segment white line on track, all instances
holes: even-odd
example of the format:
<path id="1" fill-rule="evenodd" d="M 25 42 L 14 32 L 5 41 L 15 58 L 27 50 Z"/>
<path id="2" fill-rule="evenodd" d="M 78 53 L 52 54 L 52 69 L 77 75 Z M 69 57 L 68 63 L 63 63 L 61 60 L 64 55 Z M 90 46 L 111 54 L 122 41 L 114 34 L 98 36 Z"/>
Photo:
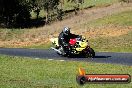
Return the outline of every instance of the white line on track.
<path id="1" fill-rule="evenodd" d="M 41 58 L 35 58 L 36 60 Z"/>
<path id="2" fill-rule="evenodd" d="M 57 61 L 61 61 L 62 62 L 66 60 L 56 60 Z M 47 59 L 50 61 L 51 61 L 55 59 Z"/>
<path id="3" fill-rule="evenodd" d="M 61 61 L 66 61 L 64 60 L 58 60 Z"/>
<path id="4" fill-rule="evenodd" d="M 56 60 L 57 61 L 61 61 L 62 62 L 66 60 Z M 47 59 L 50 61 L 54 60 L 55 59 Z M 37 60 L 41 58 L 35 58 Z"/>
<path id="5" fill-rule="evenodd" d="M 50 61 L 55 59 L 48 59 Z"/>

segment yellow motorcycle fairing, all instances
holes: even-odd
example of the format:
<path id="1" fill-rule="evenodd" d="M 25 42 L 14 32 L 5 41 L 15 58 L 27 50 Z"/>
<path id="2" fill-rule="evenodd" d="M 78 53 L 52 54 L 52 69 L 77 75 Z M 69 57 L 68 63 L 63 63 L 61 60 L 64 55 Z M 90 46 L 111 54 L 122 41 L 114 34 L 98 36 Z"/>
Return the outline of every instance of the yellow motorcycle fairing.
<path id="1" fill-rule="evenodd" d="M 77 51 L 81 52 L 83 50 L 87 47 L 88 44 L 85 40 L 84 42 L 80 41 L 79 42 L 80 47 L 77 47 L 76 50 Z"/>

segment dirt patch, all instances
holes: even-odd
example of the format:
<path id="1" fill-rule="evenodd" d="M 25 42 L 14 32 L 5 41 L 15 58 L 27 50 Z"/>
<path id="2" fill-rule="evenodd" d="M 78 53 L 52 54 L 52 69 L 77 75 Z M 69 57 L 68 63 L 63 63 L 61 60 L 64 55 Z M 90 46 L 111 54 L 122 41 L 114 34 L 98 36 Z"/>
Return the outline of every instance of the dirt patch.
<path id="1" fill-rule="evenodd" d="M 48 39 L 42 40 L 44 39 L 35 39 L 31 41 L 23 41 L 25 42 L 18 41 L 0 41 L 0 47 L 11 47 L 18 48 L 19 46 L 19 48 L 31 46 L 37 46 L 42 45 L 46 46 L 44 45 L 49 43 L 49 40 Z"/>
<path id="2" fill-rule="evenodd" d="M 85 32 L 84 35 L 85 36 L 89 38 L 103 37 L 116 37 L 127 34 L 129 31 L 132 31 L 132 29 L 126 28 L 105 28 L 103 29 L 96 29 Z"/>

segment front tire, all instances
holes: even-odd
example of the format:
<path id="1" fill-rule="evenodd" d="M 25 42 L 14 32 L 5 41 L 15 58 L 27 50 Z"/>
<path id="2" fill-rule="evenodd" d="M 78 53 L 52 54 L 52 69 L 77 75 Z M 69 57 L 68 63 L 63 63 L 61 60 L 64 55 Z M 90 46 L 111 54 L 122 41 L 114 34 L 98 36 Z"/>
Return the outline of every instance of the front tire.
<path id="1" fill-rule="evenodd" d="M 92 57 L 95 57 L 95 53 L 93 49 L 91 48 L 90 47 L 88 51 L 85 55 L 86 58 L 90 57 L 94 58 Z"/>

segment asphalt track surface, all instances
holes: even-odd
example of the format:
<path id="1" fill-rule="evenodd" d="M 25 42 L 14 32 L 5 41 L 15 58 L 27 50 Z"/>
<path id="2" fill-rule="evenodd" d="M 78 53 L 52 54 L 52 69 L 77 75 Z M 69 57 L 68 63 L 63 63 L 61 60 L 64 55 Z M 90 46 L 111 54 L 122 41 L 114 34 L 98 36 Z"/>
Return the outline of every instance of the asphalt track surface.
<path id="1" fill-rule="evenodd" d="M 37 58 L 53 60 L 54 58 L 54 60 L 73 61 L 80 61 L 91 62 L 104 63 L 119 64 L 125 65 L 132 66 L 132 53 L 122 53 L 106 52 L 96 52 L 96 54 L 95 58 L 86 58 L 76 57 L 72 58 L 62 57 L 57 54 L 56 53 L 54 50 L 48 49 L 29 49 L 13 48 L 0 48 L 0 54 L 3 54 L 13 56 L 19 56 L 30 57 Z"/>

